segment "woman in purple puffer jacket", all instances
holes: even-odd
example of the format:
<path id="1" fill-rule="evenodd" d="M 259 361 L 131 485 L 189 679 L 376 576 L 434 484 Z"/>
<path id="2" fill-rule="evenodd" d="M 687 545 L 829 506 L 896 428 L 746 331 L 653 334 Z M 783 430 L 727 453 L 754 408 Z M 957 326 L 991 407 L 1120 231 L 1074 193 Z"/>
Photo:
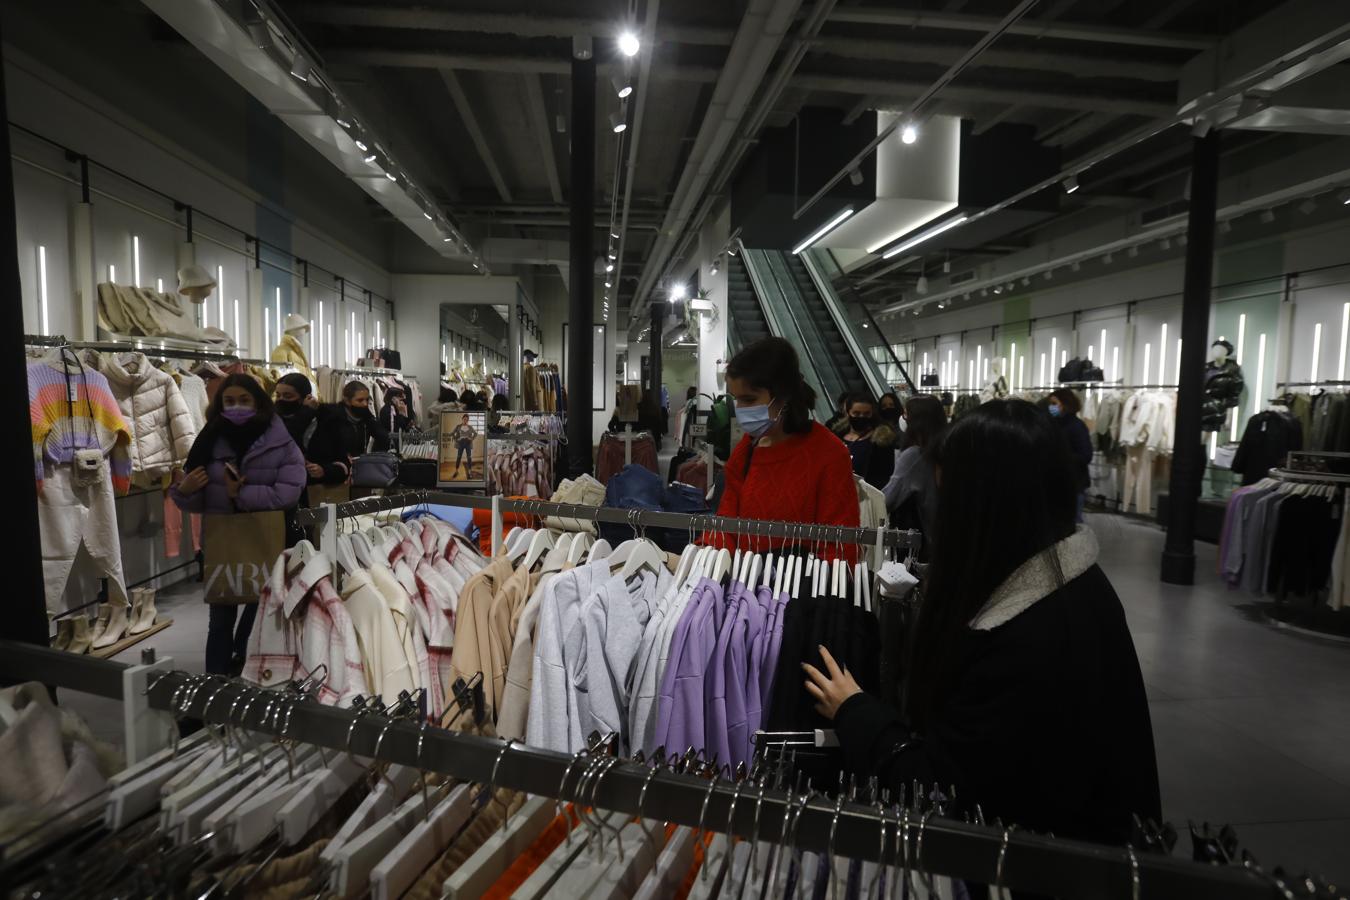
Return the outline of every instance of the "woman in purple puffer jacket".
<path id="1" fill-rule="evenodd" d="M 293 511 L 308 480 L 303 455 L 281 419 L 276 414 L 271 400 L 252 376 L 240 373 L 227 376 L 209 407 L 207 421 L 188 454 L 185 473 L 170 489 L 171 498 L 181 509 L 210 515 L 272 510 Z M 242 616 L 235 605 L 214 604 L 210 607 L 205 664 L 207 673 L 236 674 L 242 666 L 257 607 L 256 603 L 243 605 Z"/>

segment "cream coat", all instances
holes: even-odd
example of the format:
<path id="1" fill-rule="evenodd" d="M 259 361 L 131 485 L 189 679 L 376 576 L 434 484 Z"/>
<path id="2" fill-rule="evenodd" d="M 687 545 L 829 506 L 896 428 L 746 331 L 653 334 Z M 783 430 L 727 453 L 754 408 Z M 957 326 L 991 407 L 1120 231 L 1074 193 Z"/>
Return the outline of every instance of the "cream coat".
<path id="1" fill-rule="evenodd" d="M 157 478 L 184 464 L 197 434 L 189 408 L 172 376 L 152 366 L 142 353 L 102 354 L 98 369 L 105 375 L 122 414 L 132 433 L 132 441 L 129 449 L 133 472 Z"/>

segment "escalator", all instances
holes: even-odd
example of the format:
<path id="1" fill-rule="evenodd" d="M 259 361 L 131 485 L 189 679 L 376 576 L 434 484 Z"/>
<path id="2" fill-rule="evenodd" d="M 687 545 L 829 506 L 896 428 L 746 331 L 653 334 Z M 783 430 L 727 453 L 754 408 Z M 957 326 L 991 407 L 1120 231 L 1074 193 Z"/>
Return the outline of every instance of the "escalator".
<path id="1" fill-rule="evenodd" d="M 758 340 L 770 336 L 771 332 L 758 298 L 755 293 L 748 273 L 739 255 L 729 255 L 727 261 L 729 329 L 729 337 L 733 354 Z"/>
<path id="2" fill-rule="evenodd" d="M 768 333 L 786 338 L 798 351 L 807 381 L 817 393 L 816 415 L 823 420 L 832 416 L 835 398 L 844 393 L 857 392 L 877 396 L 887 389 L 876 366 L 866 354 L 857 337 L 845 330 L 849 327 L 845 311 L 838 307 L 838 298 L 818 273 L 813 274 L 804 258 L 783 251 L 746 249 L 736 258 L 741 264 L 729 272 L 729 307 L 737 296 L 735 273 L 743 267 L 749 286 L 748 298 L 741 290 L 741 304 L 753 299 L 760 312 L 756 320 L 747 308 L 743 318 L 733 311 L 734 329 L 743 347 L 758 330 L 742 329 L 761 320 Z M 828 294 L 822 292 L 820 285 L 825 283 Z"/>

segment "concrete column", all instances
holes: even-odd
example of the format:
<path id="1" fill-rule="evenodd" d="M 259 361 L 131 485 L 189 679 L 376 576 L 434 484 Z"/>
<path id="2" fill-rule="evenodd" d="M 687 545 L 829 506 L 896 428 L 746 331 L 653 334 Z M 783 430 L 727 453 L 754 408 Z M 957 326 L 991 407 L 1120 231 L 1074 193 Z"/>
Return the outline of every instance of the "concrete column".
<path id="1" fill-rule="evenodd" d="M 567 436 L 570 474 L 574 477 L 593 472 L 592 396 L 594 275 L 593 271 L 596 92 L 596 68 L 590 36 L 574 38 L 571 71 L 572 99 L 571 103 L 570 264 L 567 388 L 568 396 Z"/>

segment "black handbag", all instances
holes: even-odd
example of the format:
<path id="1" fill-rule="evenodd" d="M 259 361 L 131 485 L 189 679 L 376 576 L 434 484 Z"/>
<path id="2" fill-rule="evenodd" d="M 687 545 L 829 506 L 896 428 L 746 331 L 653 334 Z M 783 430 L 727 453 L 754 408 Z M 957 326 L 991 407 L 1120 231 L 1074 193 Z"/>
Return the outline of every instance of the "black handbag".
<path id="1" fill-rule="evenodd" d="M 439 465 L 437 460 L 427 459 L 407 459 L 400 462 L 398 470 L 398 483 L 403 486 L 425 488 L 433 488 L 437 486 Z"/>

